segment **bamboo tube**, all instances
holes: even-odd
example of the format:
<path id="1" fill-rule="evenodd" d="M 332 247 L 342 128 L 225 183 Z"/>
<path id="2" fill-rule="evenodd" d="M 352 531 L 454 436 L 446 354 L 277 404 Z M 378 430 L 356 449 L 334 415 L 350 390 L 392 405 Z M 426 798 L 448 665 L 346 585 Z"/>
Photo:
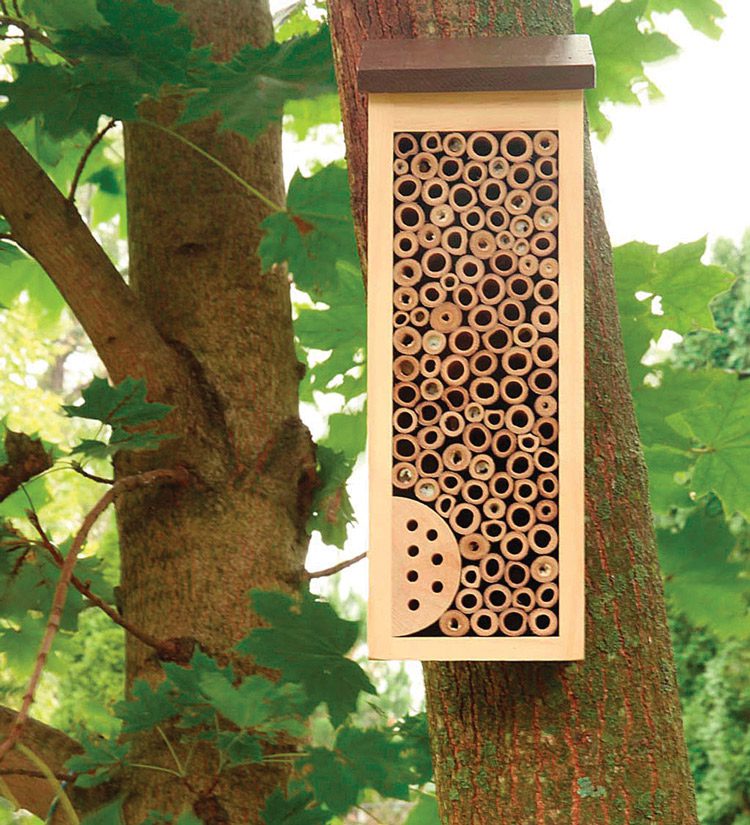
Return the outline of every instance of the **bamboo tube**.
<path id="1" fill-rule="evenodd" d="M 492 436 L 489 430 L 484 424 L 478 423 L 471 423 L 466 426 L 462 434 L 463 443 L 467 446 L 470 451 L 477 453 L 485 453 L 489 448 L 492 440 Z"/>
<path id="2" fill-rule="evenodd" d="M 430 478 L 428 479 L 419 479 L 415 485 L 414 490 L 416 496 L 420 501 L 427 502 L 435 501 L 439 494 L 439 488 L 435 479 Z"/>
<path id="3" fill-rule="evenodd" d="M 531 190 L 531 200 L 536 206 L 552 205 L 556 202 L 558 195 L 558 189 L 557 184 L 550 180 L 541 180 L 534 184 Z"/>
<path id="4" fill-rule="evenodd" d="M 436 450 L 422 450 L 418 455 L 416 461 L 417 470 L 420 476 L 426 478 L 435 478 L 443 471 L 442 457 Z"/>
<path id="5" fill-rule="evenodd" d="M 448 272 L 442 275 L 440 279 L 440 283 L 444 290 L 446 290 L 446 293 L 454 289 L 459 283 L 458 278 L 455 273 Z"/>
<path id="6" fill-rule="evenodd" d="M 515 162 L 521 162 L 526 161 L 531 157 L 533 150 L 533 144 L 532 140 L 526 132 L 518 131 L 510 131 L 505 134 L 502 139 L 500 145 L 501 154 L 506 158 Z"/>
<path id="7" fill-rule="evenodd" d="M 553 304 L 558 300 L 559 290 L 556 282 L 548 280 L 541 280 L 536 283 L 534 290 L 534 297 L 537 303 L 545 305 Z"/>
<path id="8" fill-rule="evenodd" d="M 489 273 L 482 278 L 477 287 L 482 304 L 492 306 L 498 304 L 504 298 L 506 290 L 505 282 L 503 278 L 495 273 Z M 498 312 L 495 310 L 496 318 Z"/>
<path id="9" fill-rule="evenodd" d="M 460 577 L 461 584 L 465 587 L 470 588 L 476 588 L 480 583 L 480 570 L 478 565 L 466 565 L 462 567 Z"/>
<path id="10" fill-rule="evenodd" d="M 494 473 L 494 463 L 488 456 L 482 455 L 477 455 L 472 458 L 469 467 L 469 473 L 472 478 L 484 481 L 488 481 Z"/>
<path id="11" fill-rule="evenodd" d="M 420 359 L 419 363 L 421 375 L 428 378 L 432 378 L 439 375 L 442 363 L 442 359 L 431 354 L 425 354 Z M 430 348 L 437 347 L 438 343 L 432 339 L 437 335 L 442 335 L 439 333 L 435 333 L 434 330 L 428 330 L 423 337 L 429 339 Z"/>
<path id="12" fill-rule="evenodd" d="M 515 242 L 513 247 L 513 251 L 519 258 L 519 264 L 520 262 L 520 258 L 525 256 L 529 254 L 530 250 L 530 246 L 529 241 L 525 238 L 518 238 Z"/>
<path id="13" fill-rule="evenodd" d="M 538 436 L 532 433 L 526 433 L 519 437 L 518 441 L 518 445 L 521 450 L 527 452 L 532 453 L 536 451 L 540 445 L 540 440 Z"/>
<path id="14" fill-rule="evenodd" d="M 471 383 L 469 391 L 472 399 L 477 402 L 486 405 L 494 403 L 497 399 L 499 395 L 499 387 L 497 381 L 489 377 L 475 378 Z"/>
<path id="15" fill-rule="evenodd" d="M 528 478 L 534 473 L 534 464 L 529 455 L 521 451 L 517 451 L 508 456 L 506 463 L 506 471 L 515 479 Z"/>
<path id="16" fill-rule="evenodd" d="M 548 130 L 544 130 L 536 133 L 533 142 L 535 152 L 539 155 L 544 157 L 554 155 L 558 149 L 558 138 L 556 133 Z"/>
<path id="17" fill-rule="evenodd" d="M 470 462 L 471 454 L 464 444 L 454 443 L 445 448 L 443 455 L 444 466 L 452 471 L 461 471 L 467 468 Z"/>
<path id="18" fill-rule="evenodd" d="M 444 400 L 449 409 L 460 412 L 464 412 L 466 407 L 469 402 L 469 398 L 467 390 L 462 386 L 452 386 L 447 388 L 444 394 Z"/>
<path id="19" fill-rule="evenodd" d="M 543 583 L 551 582 L 557 578 L 559 571 L 559 566 L 557 560 L 553 557 L 549 555 L 540 555 L 532 563 L 530 568 L 531 576 L 536 582 Z"/>
<path id="20" fill-rule="evenodd" d="M 521 256 L 519 259 L 519 263 L 518 267 L 520 272 L 525 275 L 530 276 L 536 275 L 539 270 L 539 260 L 533 255 L 527 254 Z"/>
<path id="21" fill-rule="evenodd" d="M 472 375 L 477 376 L 491 376 L 496 372 L 498 364 L 497 356 L 494 353 L 481 350 L 471 356 L 469 367 Z"/>
<path id="22" fill-rule="evenodd" d="M 500 396 L 507 404 L 511 405 L 521 403 L 526 400 L 529 391 L 527 383 L 522 379 L 516 376 L 505 376 L 500 382 L 499 388 L 500 390 Z"/>
<path id="23" fill-rule="evenodd" d="M 408 161 L 402 158 L 397 158 L 393 164 L 393 171 L 396 176 L 402 176 L 409 172 L 409 165 Z"/>
<path id="24" fill-rule="evenodd" d="M 404 311 L 399 310 L 393 314 L 393 324 L 394 328 L 397 328 L 405 326 L 409 323 L 410 318 L 409 314 Z"/>
<path id="25" fill-rule="evenodd" d="M 484 209 L 478 206 L 473 206 L 459 214 L 459 219 L 462 225 L 469 231 L 475 231 L 483 228 L 486 223 L 486 215 Z"/>
<path id="26" fill-rule="evenodd" d="M 493 497 L 504 499 L 512 495 L 515 485 L 515 481 L 508 473 L 503 471 L 495 474 L 489 482 L 489 489 Z"/>
<path id="27" fill-rule="evenodd" d="M 466 381 L 470 374 L 468 359 L 462 355 L 452 354 L 443 359 L 441 369 L 441 373 L 443 380 L 446 384 L 454 386 L 463 384 Z"/>
<path id="28" fill-rule="evenodd" d="M 410 321 L 412 326 L 417 327 L 423 327 L 429 322 L 429 312 L 424 307 L 418 306 L 413 309 L 410 314 Z"/>
<path id="29" fill-rule="evenodd" d="M 559 597 L 559 589 L 557 584 L 553 582 L 550 582 L 541 587 L 538 588 L 536 593 L 537 603 L 541 608 L 550 608 L 557 604 Z"/>
<path id="30" fill-rule="evenodd" d="M 436 177 L 438 172 L 438 161 L 436 157 L 430 153 L 424 152 L 419 152 L 411 159 L 410 166 L 411 173 L 421 180 L 427 180 Z"/>
<path id="31" fill-rule="evenodd" d="M 498 318 L 499 322 L 511 327 L 515 326 L 525 321 L 526 315 L 526 311 L 524 305 L 520 302 L 512 298 L 508 298 L 501 302 L 498 307 Z"/>
<path id="32" fill-rule="evenodd" d="M 489 519 L 498 520 L 503 518 L 506 510 L 506 503 L 501 499 L 492 497 L 485 500 L 482 510 L 484 515 Z"/>
<path id="33" fill-rule="evenodd" d="M 539 339 L 539 331 L 530 323 L 523 323 L 514 328 L 513 333 L 513 341 L 517 346 L 530 347 Z"/>
<path id="34" fill-rule="evenodd" d="M 411 408 L 399 408 L 393 414 L 393 426 L 396 431 L 402 433 L 408 433 L 417 428 L 418 421 L 416 412 Z"/>
<path id="35" fill-rule="evenodd" d="M 439 160 L 438 167 L 438 174 L 441 179 L 453 183 L 460 180 L 463 170 L 463 160 L 457 157 L 445 156 Z"/>
<path id="36" fill-rule="evenodd" d="M 417 237 L 415 232 L 402 230 L 395 234 L 394 239 L 394 250 L 397 256 L 404 258 L 411 258 L 418 250 L 419 246 Z"/>
<path id="37" fill-rule="evenodd" d="M 521 636 L 526 632 L 528 625 L 528 620 L 525 612 L 511 606 L 498 614 L 498 623 L 499 631 L 504 635 L 512 637 Z"/>
<path id="38" fill-rule="evenodd" d="M 534 464 L 540 472 L 545 473 L 553 472 L 559 465 L 559 457 L 557 453 L 546 447 L 541 447 L 533 456 Z"/>
<path id="39" fill-rule="evenodd" d="M 516 238 L 509 230 L 501 230 L 496 236 L 495 238 L 498 249 L 505 251 L 512 251 Z"/>
<path id="40" fill-rule="evenodd" d="M 536 607 L 536 598 L 533 590 L 528 587 L 521 587 L 513 591 L 512 600 L 512 606 L 528 613 Z"/>
<path id="41" fill-rule="evenodd" d="M 539 396 L 534 403 L 534 408 L 536 413 L 541 416 L 553 416 L 557 410 L 557 400 L 552 396 Z"/>
<path id="42" fill-rule="evenodd" d="M 471 134 L 467 140 L 466 151 L 471 159 L 485 161 L 497 155 L 499 144 L 498 140 L 492 133 L 484 131 L 478 131 Z"/>
<path id="43" fill-rule="evenodd" d="M 559 264 L 555 258 L 547 258 L 540 263 L 540 273 L 544 278 L 551 279 L 557 278 L 559 271 Z"/>
<path id="44" fill-rule="evenodd" d="M 451 260 L 450 255 L 441 248 L 438 247 L 433 249 L 426 251 L 421 260 L 423 272 L 429 277 L 438 278 L 445 273 L 451 268 Z"/>
<path id="45" fill-rule="evenodd" d="M 544 257 L 552 254 L 555 250 L 557 246 L 557 241 L 555 236 L 550 232 L 537 232 L 531 239 L 531 253 L 540 257 Z"/>
<path id="46" fill-rule="evenodd" d="M 469 632 L 470 624 L 468 617 L 464 614 L 457 610 L 448 610 L 440 616 L 438 622 L 441 632 L 448 637 L 460 637 L 464 636 Z"/>
<path id="47" fill-rule="evenodd" d="M 540 395 L 552 394 L 557 388 L 558 383 L 557 374 L 549 369 L 536 369 L 531 372 L 528 377 L 529 386 L 532 391 Z"/>
<path id="48" fill-rule="evenodd" d="M 485 410 L 478 402 L 469 402 L 464 411 L 464 416 L 468 422 L 477 423 L 483 421 Z"/>
<path id="49" fill-rule="evenodd" d="M 482 342 L 485 348 L 493 353 L 500 354 L 506 351 L 512 344 L 511 331 L 501 325 L 495 329 L 485 332 L 482 336 Z"/>
<path id="50" fill-rule="evenodd" d="M 477 201 L 477 191 L 473 188 L 464 183 L 456 183 L 450 188 L 449 195 L 449 204 L 454 211 L 459 213 L 468 209 L 475 205 Z"/>
<path id="51" fill-rule="evenodd" d="M 506 533 L 500 543 L 500 550 L 503 556 L 510 561 L 518 561 L 524 559 L 528 554 L 529 547 L 527 538 L 523 533 L 516 530 L 513 530 Z"/>
<path id="52" fill-rule="evenodd" d="M 486 519 L 481 522 L 480 531 L 490 542 L 496 542 L 501 540 L 505 534 L 507 527 L 506 523 L 503 521 Z"/>
<path id="53" fill-rule="evenodd" d="M 423 399 L 427 401 L 436 401 L 442 397 L 444 390 L 443 382 L 436 378 L 430 378 L 422 382 L 420 386 L 420 392 Z"/>
<path id="54" fill-rule="evenodd" d="M 559 349 L 557 344 L 552 338 L 546 337 L 542 337 L 531 347 L 531 353 L 535 364 L 543 368 L 548 368 L 552 366 L 557 362 L 559 355 Z"/>
<path id="55" fill-rule="evenodd" d="M 480 305 L 470 310 L 467 320 L 469 326 L 478 331 L 483 332 L 494 328 L 497 323 L 497 313 L 493 306 Z"/>
<path id="56" fill-rule="evenodd" d="M 490 258 L 494 253 L 497 247 L 495 237 L 493 233 L 486 229 L 481 229 L 472 233 L 469 239 L 469 249 L 473 255 L 483 260 Z"/>
<path id="57" fill-rule="evenodd" d="M 468 479 L 465 483 L 462 489 L 462 496 L 464 500 L 471 504 L 480 505 L 484 503 L 488 496 L 488 492 L 487 485 L 482 481 L 475 479 Z"/>
<path id="58" fill-rule="evenodd" d="M 532 295 L 534 287 L 532 279 L 526 276 L 520 274 L 516 274 L 508 278 L 506 285 L 508 295 L 520 301 L 524 301 Z"/>
<path id="59" fill-rule="evenodd" d="M 399 434 L 393 437 L 393 456 L 401 461 L 408 462 L 414 461 L 419 453 L 418 444 L 414 436 L 407 434 Z"/>
<path id="60" fill-rule="evenodd" d="M 438 449 L 443 446 L 445 439 L 445 434 L 438 426 L 432 426 L 422 427 L 416 435 L 419 446 L 423 449 L 432 450 Z"/>
<path id="61" fill-rule="evenodd" d="M 497 612 L 507 608 L 510 603 L 511 597 L 511 590 L 504 585 L 498 584 L 492 584 L 484 590 L 483 596 L 486 607 L 491 610 Z"/>
<path id="62" fill-rule="evenodd" d="M 394 290 L 393 298 L 394 305 L 401 310 L 409 311 L 417 305 L 419 297 L 417 291 L 412 287 L 399 287 Z"/>
<path id="63" fill-rule="evenodd" d="M 487 177 L 488 171 L 485 164 L 475 160 L 471 160 L 465 164 L 462 174 L 462 180 L 470 186 L 478 187 Z"/>
<path id="64" fill-rule="evenodd" d="M 420 243 L 423 248 L 428 249 L 434 248 L 440 244 L 442 239 L 442 232 L 440 228 L 431 223 L 424 223 L 417 231 L 417 236 Z"/>
<path id="65" fill-rule="evenodd" d="M 517 501 L 527 503 L 527 504 L 533 502 L 538 496 L 538 488 L 535 482 L 530 479 L 521 479 L 516 483 L 514 490 L 514 497 Z M 529 436 L 524 436 L 521 438 L 525 438 Z"/>
<path id="66" fill-rule="evenodd" d="M 537 483 L 541 496 L 552 499 L 557 497 L 559 490 L 559 484 L 556 476 L 551 473 L 542 473 L 537 479 Z"/>
<path id="67" fill-rule="evenodd" d="M 545 524 L 536 524 L 530 528 L 528 534 L 530 547 L 536 552 L 541 554 L 546 553 L 551 553 L 557 548 L 559 539 L 556 529 L 546 522 Z"/>
<path id="68" fill-rule="evenodd" d="M 506 158 L 499 156 L 497 156 L 490 159 L 488 163 L 488 172 L 491 177 L 501 179 L 506 178 L 509 171 L 510 165 Z"/>
<path id="69" fill-rule="evenodd" d="M 557 228 L 559 221 L 559 215 L 558 210 L 551 206 L 545 206 L 537 208 L 533 218 L 534 226 L 539 230 L 545 232 L 552 232 Z"/>
<path id="70" fill-rule="evenodd" d="M 451 207 L 446 203 L 442 203 L 432 207 L 429 214 L 429 218 L 431 223 L 441 228 L 445 228 L 453 223 L 455 215 Z"/>
<path id="71" fill-rule="evenodd" d="M 441 490 L 448 494 L 455 496 L 459 494 L 463 484 L 463 479 L 457 472 L 445 471 L 439 476 L 438 480 Z M 449 465 L 449 457 L 443 454 L 444 465 Z"/>
<path id="72" fill-rule="evenodd" d="M 496 613 L 488 609 L 481 609 L 470 615 L 470 624 L 471 628 L 477 636 L 484 637 L 488 637 L 496 634 L 498 627 L 498 621 Z"/>
<path id="73" fill-rule="evenodd" d="M 535 506 L 538 521 L 545 523 L 549 523 L 555 520 L 558 515 L 558 506 L 554 501 L 546 500 L 547 499 L 539 501 Z"/>
<path id="74" fill-rule="evenodd" d="M 435 425 L 439 420 L 442 410 L 435 402 L 423 402 L 417 405 L 416 410 L 420 424 L 428 426 Z"/>
<path id="75" fill-rule="evenodd" d="M 407 407 L 414 407 L 420 399 L 419 394 L 419 389 L 416 384 L 409 382 L 397 382 L 393 389 L 393 398 L 400 406 Z"/>
<path id="76" fill-rule="evenodd" d="M 392 482 L 395 487 L 399 489 L 409 489 L 414 485 L 418 477 L 414 465 L 407 462 L 399 462 L 394 465 L 392 472 Z"/>
<path id="77" fill-rule="evenodd" d="M 532 310 L 531 319 L 531 324 L 541 333 L 546 333 L 554 331 L 558 325 L 558 314 L 556 310 L 549 306 L 537 306 Z"/>
<path id="78" fill-rule="evenodd" d="M 458 353 L 467 356 L 471 355 L 479 349 L 480 337 L 477 331 L 467 326 L 461 326 L 451 332 L 448 341 L 448 346 L 451 352 Z"/>
<path id="79" fill-rule="evenodd" d="M 441 246 L 448 252 L 455 255 L 464 255 L 466 251 L 468 242 L 468 237 L 467 230 L 461 226 L 452 226 L 444 231 L 440 240 Z"/>
<path id="80" fill-rule="evenodd" d="M 450 515 L 449 522 L 455 532 L 464 535 L 476 532 L 481 520 L 480 513 L 477 507 L 465 502 L 457 503 Z"/>
<path id="81" fill-rule="evenodd" d="M 442 140 L 439 133 L 434 131 L 426 132 L 421 136 L 420 145 L 423 151 L 430 152 L 439 152 L 442 148 Z"/>
<path id="82" fill-rule="evenodd" d="M 532 369 L 533 365 L 532 355 L 527 348 L 515 346 L 512 346 L 501 355 L 501 359 L 502 367 L 506 374 L 515 376 L 524 375 Z"/>
<path id="83" fill-rule="evenodd" d="M 516 254 L 511 250 L 501 250 L 494 253 L 489 259 L 490 268 L 498 275 L 507 276 L 516 271 L 518 259 Z"/>
<path id="84" fill-rule="evenodd" d="M 444 288 L 438 283 L 430 282 L 421 287 L 419 293 L 419 298 L 424 307 L 433 308 L 442 304 L 446 301 L 447 294 Z"/>
<path id="85" fill-rule="evenodd" d="M 466 140 L 462 133 L 456 132 L 448 133 L 443 140 L 443 150 L 448 156 L 458 157 L 464 154 L 466 150 Z"/>
<path id="86" fill-rule="evenodd" d="M 557 615 L 550 610 L 542 608 L 538 608 L 529 613 L 529 628 L 535 636 L 548 636 L 552 635 L 557 631 L 558 623 Z"/>
<path id="87" fill-rule="evenodd" d="M 502 205 L 508 193 L 508 188 L 504 181 L 494 178 L 488 178 L 482 182 L 478 188 L 478 196 L 480 201 L 488 207 L 498 207 Z"/>
<path id="88" fill-rule="evenodd" d="M 447 518 L 455 505 L 456 501 L 453 496 L 443 493 L 436 498 L 435 507 L 436 511 L 444 518 Z"/>
<path id="89" fill-rule="evenodd" d="M 556 178 L 558 175 L 557 159 L 550 157 L 543 157 L 535 160 L 535 170 L 537 177 L 546 180 L 550 180 Z"/>
<path id="90" fill-rule="evenodd" d="M 494 206 L 486 211 L 486 224 L 488 229 L 496 233 L 508 228 L 510 221 L 510 217 L 506 209 L 501 206 Z"/>
<path id="91" fill-rule="evenodd" d="M 402 354 L 411 355 L 420 350 L 421 344 L 421 336 L 414 328 L 407 326 L 394 330 L 393 339 L 393 344 L 395 349 Z"/>
<path id="92" fill-rule="evenodd" d="M 504 423 L 504 410 L 501 409 L 485 410 L 484 421 L 485 424 L 490 430 L 495 431 L 501 429 Z"/>
<path id="93" fill-rule="evenodd" d="M 536 177 L 535 171 L 533 165 L 526 161 L 512 164 L 507 176 L 509 186 L 518 189 L 529 189 L 535 181 Z"/>
<path id="94" fill-rule="evenodd" d="M 480 561 L 480 571 L 483 581 L 493 584 L 501 579 L 504 573 L 506 564 L 504 559 L 496 553 L 489 553 L 484 555 Z M 494 589 L 488 587 L 488 591 Z M 487 606 L 492 607 L 492 603 Z"/>
<path id="95" fill-rule="evenodd" d="M 507 457 L 513 454 L 516 448 L 517 438 L 515 434 L 507 430 L 499 430 L 493 436 L 491 448 L 493 454 L 501 458 Z M 494 493 L 496 496 L 501 497 L 498 493 Z"/>
<path id="96" fill-rule="evenodd" d="M 394 154 L 400 158 L 406 158 L 417 153 L 419 149 L 417 141 L 413 135 L 404 132 L 396 134 L 394 138 Z"/>
<path id="97" fill-rule="evenodd" d="M 436 332 L 447 333 L 456 329 L 460 326 L 462 319 L 462 314 L 460 309 L 453 303 L 447 302 L 431 310 L 430 321 L 431 325 Z"/>
<path id="98" fill-rule="evenodd" d="M 448 438 L 460 436 L 466 425 L 464 417 L 455 411 L 446 411 L 441 416 L 439 426 Z M 451 469 L 458 469 L 456 466 Z M 468 460 L 466 464 L 468 467 Z"/>
<path id="99" fill-rule="evenodd" d="M 513 530 L 524 532 L 531 530 L 536 521 L 536 517 L 534 509 L 528 503 L 520 501 L 515 501 L 508 506 L 505 517 L 509 527 Z M 517 491 L 520 485 L 516 485 Z M 419 459 L 417 465 L 419 469 Z"/>
<path id="100" fill-rule="evenodd" d="M 476 533 L 463 535 L 458 543 L 460 553 L 462 557 L 470 561 L 476 561 L 480 560 L 489 553 L 490 546 L 488 541 L 484 537 Z"/>
<path id="101" fill-rule="evenodd" d="M 524 213 L 525 214 L 516 215 L 510 220 L 509 227 L 511 233 L 514 237 L 514 239 L 521 239 L 530 237 L 534 231 L 533 221 L 529 215 Z"/>
<path id="102" fill-rule="evenodd" d="M 397 285 L 402 286 L 413 286 L 418 283 L 422 275 L 421 263 L 414 259 L 407 258 L 398 261 L 394 266 L 394 280 Z"/>
<path id="103" fill-rule="evenodd" d="M 462 612 L 466 614 L 470 614 L 480 609 L 483 602 L 481 592 L 475 588 L 462 588 L 457 594 L 455 598 L 456 607 Z"/>
<path id="104" fill-rule="evenodd" d="M 456 261 L 456 274 L 461 282 L 467 284 L 474 284 L 480 281 L 484 275 L 485 271 L 485 265 L 483 261 L 474 255 L 464 255 Z"/>
<path id="105" fill-rule="evenodd" d="M 435 177 L 421 182 L 421 199 L 428 205 L 432 207 L 438 205 L 445 204 L 448 198 L 449 188 L 448 184 L 443 178 Z"/>
<path id="106" fill-rule="evenodd" d="M 532 203 L 532 197 L 528 190 L 511 189 L 508 193 L 505 199 L 504 205 L 508 212 L 514 216 L 526 214 L 530 211 Z"/>
<path id="107" fill-rule="evenodd" d="M 422 182 L 417 178 L 410 174 L 405 174 L 398 177 L 394 183 L 394 194 L 397 200 L 404 202 L 412 202 L 417 200 L 422 192 Z"/>
<path id="108" fill-rule="evenodd" d="M 526 586 L 530 577 L 529 567 L 525 564 L 517 561 L 511 561 L 506 564 L 504 576 L 505 582 L 513 589 L 520 587 Z"/>

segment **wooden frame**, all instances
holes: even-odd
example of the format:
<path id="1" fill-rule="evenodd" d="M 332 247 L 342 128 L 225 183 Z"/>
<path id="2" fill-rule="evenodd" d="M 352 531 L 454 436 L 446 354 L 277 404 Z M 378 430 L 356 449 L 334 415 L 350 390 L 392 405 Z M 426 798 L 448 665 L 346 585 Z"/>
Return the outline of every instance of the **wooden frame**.
<path id="1" fill-rule="evenodd" d="M 557 91 L 369 94 L 368 282 L 369 286 L 368 322 L 370 509 L 370 591 L 368 637 L 371 658 L 444 660 L 570 660 L 583 658 L 584 642 L 583 283 L 583 116 L 582 91 Z M 393 285 L 393 136 L 400 132 L 434 131 L 468 131 L 553 130 L 559 134 L 559 207 L 558 246 L 560 296 L 559 301 L 559 481 L 560 587 L 558 633 L 553 636 L 463 636 L 455 639 L 443 636 L 395 636 L 391 611 L 393 601 L 392 470 L 392 352 L 391 336 Z"/>

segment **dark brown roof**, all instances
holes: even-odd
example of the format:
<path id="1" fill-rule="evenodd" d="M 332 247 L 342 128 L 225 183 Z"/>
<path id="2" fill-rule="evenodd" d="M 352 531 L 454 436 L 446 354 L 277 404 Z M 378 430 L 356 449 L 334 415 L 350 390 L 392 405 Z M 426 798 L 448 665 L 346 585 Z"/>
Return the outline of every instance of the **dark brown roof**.
<path id="1" fill-rule="evenodd" d="M 595 86 L 595 61 L 588 35 L 566 35 L 562 36 L 403 40 L 399 39 L 371 40 L 365 42 L 358 70 L 359 90 L 367 92 L 437 92 L 582 89 Z"/>

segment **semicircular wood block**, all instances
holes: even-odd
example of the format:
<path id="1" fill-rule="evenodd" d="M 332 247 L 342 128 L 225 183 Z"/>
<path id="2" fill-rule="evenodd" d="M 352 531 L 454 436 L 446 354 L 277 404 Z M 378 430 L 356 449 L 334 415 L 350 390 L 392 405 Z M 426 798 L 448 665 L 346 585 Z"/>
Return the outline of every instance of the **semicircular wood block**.
<path id="1" fill-rule="evenodd" d="M 431 507 L 409 498 L 394 497 L 392 513 L 393 535 L 393 599 L 392 614 L 394 635 L 400 636 L 412 634 L 433 624 L 451 605 L 460 583 L 461 560 L 457 540 L 450 527 Z"/>

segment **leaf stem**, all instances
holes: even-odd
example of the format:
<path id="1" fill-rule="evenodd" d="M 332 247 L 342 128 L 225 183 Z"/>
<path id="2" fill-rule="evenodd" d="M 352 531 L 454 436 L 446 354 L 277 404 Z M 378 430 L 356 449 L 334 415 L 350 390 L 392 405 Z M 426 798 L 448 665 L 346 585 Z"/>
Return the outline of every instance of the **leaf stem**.
<path id="1" fill-rule="evenodd" d="M 180 779 L 184 778 L 183 776 L 173 769 L 155 765 L 140 763 L 128 762 L 127 765 L 135 768 L 165 773 Z"/>
<path id="2" fill-rule="evenodd" d="M 139 122 L 147 124 L 175 138 L 218 167 L 228 175 L 248 192 L 266 205 L 274 212 L 285 212 L 286 209 L 269 198 L 235 172 L 220 160 L 178 132 L 155 121 L 143 118 Z"/>
<path id="3" fill-rule="evenodd" d="M 103 128 L 97 131 L 86 147 L 77 165 L 68 195 L 68 201 L 75 204 L 75 197 L 77 188 L 87 162 L 96 147 L 101 141 L 109 130 L 113 128 L 117 121 L 112 117 Z"/>
<path id="4" fill-rule="evenodd" d="M 46 763 L 30 748 L 24 744 L 19 742 L 17 745 L 18 751 L 37 767 L 44 777 L 53 788 L 67 817 L 72 825 L 80 825 L 80 820 L 68 796 L 60 782 Z"/>
<path id="5" fill-rule="evenodd" d="M 156 729 L 166 745 L 178 770 L 181 777 L 185 777 L 185 770 L 171 742 L 161 727 L 157 724 Z"/>
<path id="6" fill-rule="evenodd" d="M 366 558 L 367 554 L 367 550 L 348 560 L 336 564 L 328 568 L 317 571 L 304 573 L 305 578 L 310 579 L 329 576 L 339 572 Z"/>

